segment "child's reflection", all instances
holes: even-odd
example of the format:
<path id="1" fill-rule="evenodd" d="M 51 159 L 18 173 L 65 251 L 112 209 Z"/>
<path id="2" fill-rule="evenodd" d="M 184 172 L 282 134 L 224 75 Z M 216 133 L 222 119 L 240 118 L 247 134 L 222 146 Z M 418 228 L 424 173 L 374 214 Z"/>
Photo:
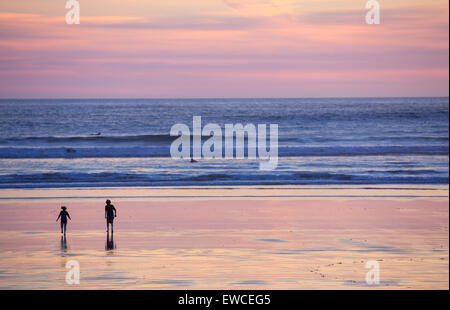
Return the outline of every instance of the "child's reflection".
<path id="1" fill-rule="evenodd" d="M 116 244 L 114 242 L 114 234 L 112 231 L 111 235 L 108 231 L 106 241 L 105 250 L 109 251 L 112 250 L 116 249 Z"/>
<path id="2" fill-rule="evenodd" d="M 67 252 L 67 241 L 66 236 L 65 234 L 61 236 L 60 243 L 60 247 L 62 252 L 65 253 Z"/>

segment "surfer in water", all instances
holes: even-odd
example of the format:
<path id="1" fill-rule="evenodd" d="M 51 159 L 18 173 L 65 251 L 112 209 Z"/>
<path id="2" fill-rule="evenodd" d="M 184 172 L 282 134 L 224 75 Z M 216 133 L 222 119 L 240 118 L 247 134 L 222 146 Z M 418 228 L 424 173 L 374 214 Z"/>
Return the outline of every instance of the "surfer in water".
<path id="1" fill-rule="evenodd" d="M 64 206 L 61 207 L 62 211 L 59 214 L 57 219 L 56 220 L 57 222 L 60 218 L 61 229 L 61 233 L 62 233 L 66 234 L 67 220 L 68 217 L 71 221 L 71 218 L 69 214 L 66 210 L 67 208 Z"/>
<path id="2" fill-rule="evenodd" d="M 107 231 L 109 234 L 109 223 L 111 226 L 111 230 L 113 233 L 113 222 L 115 217 L 117 217 L 117 213 L 115 208 L 113 204 L 112 206 L 110 199 L 106 200 L 105 213 L 106 222 L 107 226 Z"/>

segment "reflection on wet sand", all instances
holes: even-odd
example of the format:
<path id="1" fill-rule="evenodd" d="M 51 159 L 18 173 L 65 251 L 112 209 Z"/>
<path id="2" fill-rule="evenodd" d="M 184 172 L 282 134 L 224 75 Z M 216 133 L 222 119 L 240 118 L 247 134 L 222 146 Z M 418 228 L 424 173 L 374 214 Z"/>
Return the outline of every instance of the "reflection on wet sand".
<path id="1" fill-rule="evenodd" d="M 68 249 L 66 236 L 65 234 L 61 236 L 60 244 L 61 252 L 63 253 L 67 253 L 67 249 Z"/>
<path id="2" fill-rule="evenodd" d="M 98 210 L 99 216 L 92 219 L 93 207 L 98 205 L 96 200 L 74 200 L 72 211 L 78 220 L 73 222 L 68 240 L 63 236 L 59 239 L 59 231 L 54 222 L 54 214 L 47 214 L 49 201 L 0 201 L 0 289 L 240 289 L 344 289 L 367 288 L 392 289 L 448 289 L 448 198 L 394 199 L 349 199 L 345 198 L 323 199 L 221 199 L 203 200 L 177 200 L 155 201 L 125 200 L 120 203 L 123 207 L 116 235 L 108 234 L 105 242 L 103 210 Z M 79 285 L 66 285 L 66 263 L 74 259 L 80 264 L 81 276 Z M 381 272 L 380 285 L 370 286 L 365 282 L 367 261 L 379 262 Z M 27 212 L 13 212 L 19 209 Z M 119 251 L 116 242 L 121 244 Z"/>
<path id="3" fill-rule="evenodd" d="M 105 250 L 107 251 L 111 251 L 116 249 L 116 245 L 114 241 L 114 233 L 109 234 L 109 232 L 108 232 L 105 246 Z"/>

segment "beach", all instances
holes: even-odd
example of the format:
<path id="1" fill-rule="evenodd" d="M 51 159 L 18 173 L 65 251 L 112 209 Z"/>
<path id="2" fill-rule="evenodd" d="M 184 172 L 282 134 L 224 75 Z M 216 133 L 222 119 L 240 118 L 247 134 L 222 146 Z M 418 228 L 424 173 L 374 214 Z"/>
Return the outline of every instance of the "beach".
<path id="1" fill-rule="evenodd" d="M 104 304 L 121 299 L 150 306 L 154 304 L 212 306 L 255 304 L 284 309 L 283 303 L 305 306 L 304 295 L 320 306 L 328 298 L 302 290 L 337 290 L 330 302 L 351 304 L 356 290 L 391 290 L 412 290 L 413 298 L 400 298 L 415 304 L 420 290 L 449 290 L 449 1 L 376 1 L 201 0 L 181 1 L 63 1 L 1 1 L 0 7 L 0 289 L 17 302 L 19 290 L 58 290 L 50 299 L 62 306 L 76 299 L 90 306 L 79 294 L 84 290 Z M 153 290 L 118 299 L 121 292 L 110 291 L 111 297 L 92 291 L 103 290 Z M 32 303 L 43 304 L 35 298 L 43 293 L 32 292 Z M 377 295 L 380 304 L 389 302 Z"/>
<path id="2" fill-rule="evenodd" d="M 448 199 L 449 195 L 448 122 L 448 97 L 398 98 L 373 98 L 122 99 L 60 99 L 0 100 L 0 274 L 0 289 L 372 289 L 448 289 Z M 248 158 L 251 148 L 244 148 L 244 158 L 202 157 L 195 160 L 174 158 L 171 151 L 173 142 L 180 137 L 170 135 L 172 126 L 183 123 L 188 130 L 187 140 L 206 144 L 211 137 L 209 132 L 195 133 L 193 121 L 200 116 L 204 128 L 210 124 L 223 129 L 229 124 L 278 126 L 277 163 L 273 170 L 262 170 L 258 138 L 258 158 Z M 117 209 L 114 235 L 107 235 L 104 208 L 108 198 Z M 66 237 L 61 236 L 56 219 L 62 205 L 66 206 L 71 218 Z M 66 275 L 75 265 L 80 267 L 80 284 L 66 283 Z M 242 149 L 236 141 L 233 153 Z M 379 282 L 375 281 L 375 270 L 379 271 Z M 368 271 L 373 281 L 365 282 Z"/>
<path id="3" fill-rule="evenodd" d="M 321 186 L 157 187 L 102 188 L 0 189 L 0 289 L 6 289 L 449 289 L 448 258 L 448 185 L 362 186 L 336 186 Z M 104 201 L 109 197 L 118 210 L 113 240 L 107 238 L 104 216 Z M 59 223 L 55 222 L 61 205 L 67 205 L 71 218 L 65 240 L 59 232 Z M 365 282 L 367 261 L 378 261 L 380 272 L 380 284 L 371 286 Z M 72 260 L 78 261 L 80 268 L 80 284 L 67 284 L 65 280 L 67 270 L 66 263 Z"/>

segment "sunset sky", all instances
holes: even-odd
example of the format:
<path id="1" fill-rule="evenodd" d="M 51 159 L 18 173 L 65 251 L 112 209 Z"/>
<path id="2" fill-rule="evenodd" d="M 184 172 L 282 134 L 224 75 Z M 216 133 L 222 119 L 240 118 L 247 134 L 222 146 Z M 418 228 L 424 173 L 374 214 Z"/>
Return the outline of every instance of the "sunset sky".
<path id="1" fill-rule="evenodd" d="M 119 98 L 252 97 L 432 96 L 449 96 L 449 30 L 448 0 L 380 0 L 381 25 L 365 24 L 366 0 L 107 0 L 79 0 L 81 8 L 81 25 L 69 25 L 65 24 L 66 0 L 27 0 L 7 1 L 1 0 L 0 8 L 0 98 Z"/>

